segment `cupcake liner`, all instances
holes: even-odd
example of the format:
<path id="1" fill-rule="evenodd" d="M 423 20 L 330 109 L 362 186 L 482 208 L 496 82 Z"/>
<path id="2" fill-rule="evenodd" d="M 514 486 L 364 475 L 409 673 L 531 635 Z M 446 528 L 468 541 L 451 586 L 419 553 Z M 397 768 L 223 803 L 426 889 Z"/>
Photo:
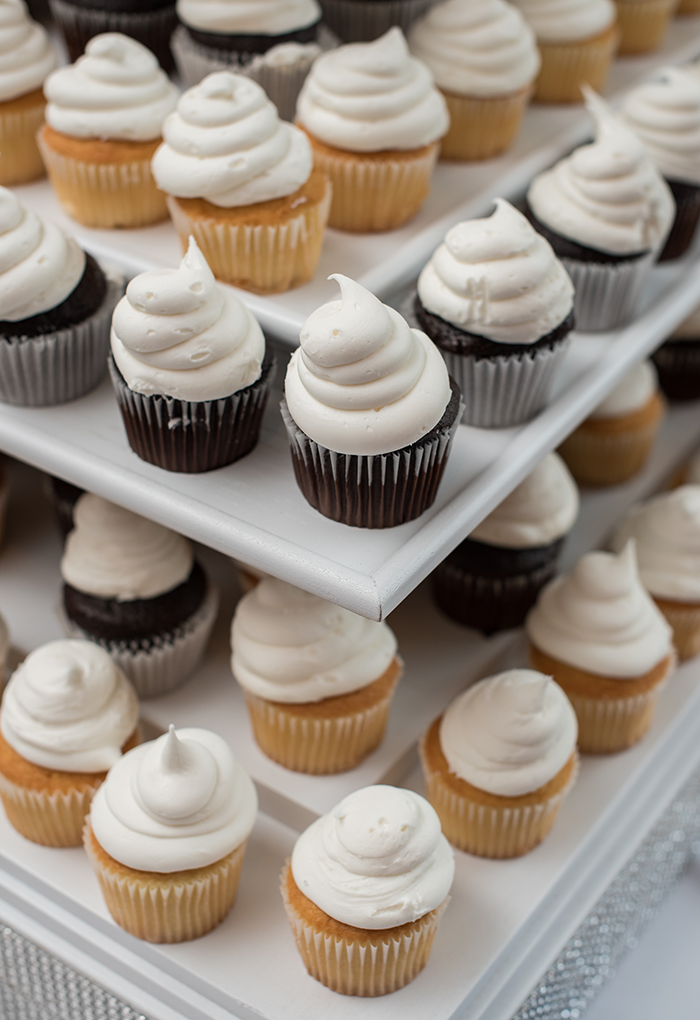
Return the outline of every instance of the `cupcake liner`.
<path id="1" fill-rule="evenodd" d="M 659 262 L 680 257 L 689 249 L 694 237 L 700 215 L 700 185 L 665 179 L 671 190 L 676 206 L 676 213 L 674 221 L 663 248 L 659 257 Z"/>
<path id="2" fill-rule="evenodd" d="M 652 594 L 653 599 L 673 629 L 673 640 L 681 662 L 700 654 L 700 604 L 686 603 L 663 599 Z"/>
<path id="3" fill-rule="evenodd" d="M 221 860 L 205 867 L 176 872 L 171 874 L 139 871 L 121 864 L 108 855 L 98 842 L 88 822 L 85 826 L 83 844 L 98 879 L 108 910 L 117 924 L 135 937 L 154 943 L 177 943 L 201 937 L 221 923 L 232 908 L 237 892 L 246 846 L 245 842 Z"/>
<path id="4" fill-rule="evenodd" d="M 142 639 L 118 641 L 101 640 L 78 626 L 64 615 L 64 623 L 69 636 L 92 641 L 103 647 L 131 681 L 140 699 L 145 699 L 165 694 L 181 685 L 190 677 L 202 658 L 217 615 L 219 604 L 219 594 L 217 589 L 210 585 L 203 603 L 199 610 L 180 625 L 167 633 Z"/>
<path id="5" fill-rule="evenodd" d="M 156 394 L 147 397 L 130 389 L 123 378 L 112 356 L 109 357 L 109 370 L 131 448 L 140 458 L 165 470 L 186 473 L 200 473 L 224 467 L 250 453 L 257 443 L 263 416 L 276 366 L 276 358 L 267 354 L 258 380 L 228 397 L 209 401 L 191 402 Z"/>
<path id="6" fill-rule="evenodd" d="M 100 381 L 106 372 L 112 314 L 115 306 L 124 291 L 123 280 L 107 277 L 107 295 L 100 308 L 87 320 L 72 327 L 34 338 L 0 338 L 0 401 L 21 406 L 48 406 L 70 401 L 92 390 Z"/>
<path id="7" fill-rule="evenodd" d="M 651 251 L 638 258 L 626 259 L 616 262 L 597 263 L 592 261 L 576 261 L 561 255 L 560 260 L 571 278 L 575 289 L 574 310 L 577 329 L 584 332 L 592 332 L 612 330 L 627 323 L 632 317 L 653 265 L 657 258 L 657 251 Z"/>
<path id="8" fill-rule="evenodd" d="M 694 400 L 700 398 L 700 338 L 687 340 L 668 340 L 651 355 L 658 373 L 660 388 L 670 400 L 677 401 Z"/>
<path id="9" fill-rule="evenodd" d="M 324 516 L 355 527 L 378 528 L 392 527 L 419 517 L 435 500 L 459 417 L 459 391 L 452 380 L 452 398 L 442 419 L 428 435 L 410 446 L 388 454 L 363 456 L 339 454 L 329 450 L 310 439 L 293 421 L 284 398 L 281 403 L 281 413 L 288 434 L 296 480 L 306 500 Z"/>
<path id="10" fill-rule="evenodd" d="M 320 0 L 324 21 L 343 42 L 363 42 L 375 40 L 387 32 L 392 26 L 398 25 L 406 35 L 411 26 L 431 5 L 434 0 Z"/>
<path id="11" fill-rule="evenodd" d="M 652 720 L 659 694 L 665 683 L 647 692 L 630 697 L 617 699 L 603 699 L 587 698 L 574 693 L 566 692 L 577 715 L 579 727 L 578 745 L 581 752 L 588 754 L 599 754 L 616 753 L 636 744 L 647 732 Z"/>
<path id="12" fill-rule="evenodd" d="M 450 114 L 450 127 L 440 144 L 440 159 L 465 161 L 487 159 L 497 156 L 510 146 L 519 131 L 524 113 L 533 91 L 530 85 L 506 96 L 488 97 L 461 96 L 441 89 Z"/>
<path id="13" fill-rule="evenodd" d="M 617 11 L 617 23 L 620 34 L 619 55 L 629 55 L 647 53 L 661 45 L 669 22 L 674 12 L 677 0 L 614 0 Z"/>
<path id="14" fill-rule="evenodd" d="M 436 908 L 414 922 L 396 928 L 367 930 L 342 925 L 347 934 L 330 934 L 301 915 L 290 899 L 287 888 L 289 863 L 284 866 L 281 881 L 281 891 L 288 918 L 297 947 L 308 973 L 323 985 L 341 994 L 370 997 L 391 993 L 410 983 L 424 967 L 428 961 L 437 929 L 449 901 L 449 896 Z"/>
<path id="15" fill-rule="evenodd" d="M 118 32 L 136 39 L 152 51 L 166 71 L 174 70 L 174 63 L 169 45 L 170 36 L 178 23 L 174 4 L 156 9 L 136 13 L 107 10 L 102 7 L 87 7 L 81 4 L 73 4 L 64 0 L 48 0 L 53 21 L 64 37 L 71 62 L 75 62 L 84 51 L 86 43 L 96 35 L 108 32 Z"/>
<path id="16" fill-rule="evenodd" d="M 44 176 L 46 172 L 42 158 L 37 145 L 36 135 L 44 121 L 45 100 L 39 89 L 37 103 L 26 108 L 10 102 L 0 103 L 0 185 L 8 187 L 29 182 Z"/>
<path id="17" fill-rule="evenodd" d="M 168 196 L 167 205 L 185 251 L 189 236 L 193 235 L 215 276 L 224 282 L 261 294 L 279 293 L 301 285 L 312 278 L 319 258 L 331 202 L 331 189 L 327 186 L 320 202 L 307 202 L 296 210 L 291 203 L 287 215 L 281 223 L 256 223 L 256 205 L 250 206 L 250 222 L 238 223 L 216 218 L 191 215 L 179 199 Z"/>
<path id="18" fill-rule="evenodd" d="M 81 788 L 76 787 L 67 791 L 57 790 L 51 792 L 26 788 L 18 785 L 0 773 L 0 795 L 9 821 L 20 834 L 33 842 L 50 847 L 73 847 L 82 845 L 82 829 L 99 781 L 94 786 L 87 783 Z"/>
<path id="19" fill-rule="evenodd" d="M 533 101 L 547 103 L 582 103 L 581 83 L 587 83 L 598 92 L 603 91 L 617 47 L 619 37 L 615 24 L 595 37 L 571 43 L 556 43 L 538 40 L 538 47 L 543 61 L 535 86 Z"/>

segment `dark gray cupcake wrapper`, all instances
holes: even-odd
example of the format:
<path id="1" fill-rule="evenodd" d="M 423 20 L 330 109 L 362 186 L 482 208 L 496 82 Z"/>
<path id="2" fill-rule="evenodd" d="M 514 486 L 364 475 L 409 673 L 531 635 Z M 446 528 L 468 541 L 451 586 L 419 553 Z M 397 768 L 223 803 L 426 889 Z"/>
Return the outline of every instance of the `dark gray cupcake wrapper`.
<path id="1" fill-rule="evenodd" d="M 661 345 L 651 356 L 657 370 L 660 388 L 669 399 L 682 401 L 700 399 L 700 338 L 687 340 L 673 339 Z"/>
<path id="2" fill-rule="evenodd" d="M 88 393 L 100 382 L 106 372 L 112 315 L 115 305 L 124 292 L 123 280 L 108 277 L 106 295 L 98 311 L 83 322 L 69 328 L 34 338 L 0 338 L 0 402 L 22 406 L 48 406 L 67 402 Z"/>
<path id="3" fill-rule="evenodd" d="M 581 262 L 564 257 L 559 257 L 572 280 L 575 290 L 574 311 L 577 329 L 584 332 L 596 332 L 614 329 L 627 323 L 633 316 L 635 309 L 651 270 L 658 257 L 658 249 L 649 252 L 639 258 L 607 263 Z"/>
<path id="4" fill-rule="evenodd" d="M 170 37 L 178 22 L 174 4 L 154 10 L 132 13 L 80 6 L 63 0 L 48 0 L 52 18 L 64 37 L 71 61 L 75 61 L 83 53 L 86 43 L 96 35 L 108 32 L 118 32 L 136 39 L 152 51 L 165 70 L 173 70 L 174 64 L 169 44 Z"/>
<path id="5" fill-rule="evenodd" d="M 370 41 L 378 38 L 395 25 L 400 26 L 405 34 L 411 26 L 432 4 L 433 0 L 320 0 L 324 21 L 344 43 Z"/>

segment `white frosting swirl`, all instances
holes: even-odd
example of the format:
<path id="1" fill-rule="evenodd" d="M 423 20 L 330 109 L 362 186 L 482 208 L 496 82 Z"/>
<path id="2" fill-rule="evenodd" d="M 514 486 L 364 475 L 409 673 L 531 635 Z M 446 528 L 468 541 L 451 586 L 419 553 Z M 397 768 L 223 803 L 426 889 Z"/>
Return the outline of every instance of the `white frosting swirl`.
<path id="1" fill-rule="evenodd" d="M 85 53 L 72 65 L 59 69 L 48 78 L 44 87 L 47 98 L 46 121 L 53 129 L 71 137 L 134 141 L 147 141 L 159 138 L 164 118 L 175 108 L 179 91 L 169 80 L 153 53 L 136 40 L 118 33 L 106 33 L 94 37 L 86 44 Z"/>
<path id="2" fill-rule="evenodd" d="M 537 466 L 474 530 L 469 538 L 492 545 L 510 548 L 534 548 L 547 545 L 562 537 L 570 530 L 578 514 L 579 504 L 578 488 L 565 463 L 557 453 L 549 453 Z"/>
<path id="3" fill-rule="evenodd" d="M 58 60 L 45 28 L 30 18 L 24 0 L 0 0 L 0 102 L 5 102 L 29 93 L 41 87 L 47 75 L 56 67 Z"/>
<path id="4" fill-rule="evenodd" d="M 189 401 L 205 401 L 226 397 L 250 385 L 259 378 L 265 350 L 265 339 L 259 324 L 230 288 L 217 283 L 194 238 L 190 237 L 189 248 L 178 269 L 153 270 L 133 278 L 114 312 L 111 339 L 112 353 L 121 373 L 131 390 L 147 395 L 160 394 Z"/>
<path id="5" fill-rule="evenodd" d="M 653 596 L 694 603 L 700 602 L 700 485 L 689 484 L 656 496 L 630 510 L 616 530 L 612 544 L 613 548 L 619 549 L 632 537 L 636 542 L 640 576 L 645 587 Z"/>
<path id="6" fill-rule="evenodd" d="M 358 790 L 347 797 L 330 813 L 314 822 L 297 840 L 291 858 L 292 874 L 299 889 L 327 914 L 339 921 L 362 929 L 381 930 L 412 922 L 439 906 L 448 895 L 454 877 L 454 854 L 441 830 L 437 814 L 426 800 L 409 790 L 377 785 Z"/>
<path id="7" fill-rule="evenodd" d="M 622 107 L 623 118 L 641 140 L 647 153 L 656 167 L 665 178 L 700 186 L 700 80 L 680 68 L 664 68 L 660 79 L 645 83 L 630 91 L 625 98 Z"/>
<path id="8" fill-rule="evenodd" d="M 77 500 L 74 511 L 74 528 L 68 535 L 61 563 L 61 572 L 64 580 L 74 588 L 97 597 L 122 601 L 151 598 L 172 590 L 189 577 L 194 561 L 193 550 L 189 540 L 171 530 L 109 502 L 96 495 L 86 493 Z"/>
<path id="9" fill-rule="evenodd" d="M 498 198 L 496 202 L 496 210 L 490 217 L 462 222 L 451 228 L 421 273 L 418 282 L 418 293 L 423 306 L 430 312 L 467 331 L 503 344 L 526 344 L 536 342 L 558 326 L 572 310 L 574 289 L 568 275 L 547 241 L 535 232 L 525 217 L 505 200 Z"/>
<path id="10" fill-rule="evenodd" d="M 360 455 L 382 454 L 403 448 L 423 437 L 439 422 L 451 397 L 449 378 L 441 353 L 423 333 L 410 327 L 398 313 L 355 282 L 339 274 L 332 275 L 341 288 L 341 300 L 325 304 L 311 314 L 302 327 L 299 348 L 294 351 L 288 367 L 285 386 L 287 405 L 296 424 L 314 441 L 335 452 Z"/>
<path id="11" fill-rule="evenodd" d="M 475 787 L 499 796 L 518 797 L 538 789 L 550 781 L 566 764 L 574 752 L 578 733 L 576 714 L 564 691 L 548 676 L 530 669 L 513 669 L 479 681 L 464 692 L 448 707 L 440 723 L 440 744 L 451 772 Z"/>
<path id="12" fill-rule="evenodd" d="M 411 52 L 428 66 L 438 86 L 446 91 L 468 96 L 489 97 L 505 95 L 518 91 L 535 80 L 541 64 L 534 33 L 518 10 L 504 0 L 445 0 L 428 10 L 427 14 L 411 28 L 408 39 Z"/>
<path id="13" fill-rule="evenodd" d="M 591 420 L 600 420 L 624 417 L 646 406 L 658 389 L 658 383 L 656 369 L 652 362 L 648 360 L 640 363 L 633 368 L 596 408 L 589 416 Z"/>
<path id="14" fill-rule="evenodd" d="M 138 700 L 133 687 L 105 650 L 92 642 L 77 640 L 57 640 L 44 645 L 31 652 L 11 677 L 3 696 L 0 726 L 5 740 L 24 759 L 44 768 L 69 772 L 92 773 L 106 771 L 121 757 L 121 748 L 137 728 L 139 713 Z"/>
<path id="15" fill-rule="evenodd" d="M 593 249 L 620 255 L 638 253 L 659 247 L 667 235 L 675 215 L 675 204 L 669 188 L 646 154 L 641 142 L 625 124 L 614 116 L 601 98 L 584 86 L 587 107 L 596 122 L 595 141 L 579 148 L 549 170 L 535 177 L 528 192 L 528 203 L 539 221 L 563 236 Z"/>
<path id="16" fill-rule="evenodd" d="M 41 219 L 21 205 L 15 195 L 4 187 L 0 187 L 0 320 L 18 322 L 56 307 L 70 295 L 81 279 L 85 268 L 85 254 L 75 241 L 62 233 L 53 223 Z"/>
<path id="17" fill-rule="evenodd" d="M 214 732 L 196 728 L 175 729 L 172 725 L 168 733 L 127 753 L 113 767 L 91 803 L 90 823 L 98 844 L 116 860 L 130 868 L 159 873 L 169 873 L 203 867 L 221 860 L 245 841 L 253 828 L 257 812 L 257 795 L 251 779 L 234 758 L 226 742 Z"/>
<path id="18" fill-rule="evenodd" d="M 179 20 L 187 25 L 206 32 L 233 34 L 257 34 L 277 36 L 313 25 L 321 19 L 321 10 L 316 0 L 177 0 L 176 9 Z"/>
<path id="19" fill-rule="evenodd" d="M 618 555 L 604 552 L 593 552 L 582 557 L 569 575 L 557 578 L 544 588 L 526 620 L 526 630 L 533 643 L 547 655 L 587 672 L 619 680 L 634 679 L 649 672 L 673 651 L 671 629 L 643 586 L 638 573 L 633 542 L 629 542 Z"/>
<path id="20" fill-rule="evenodd" d="M 174 113 L 167 117 L 163 126 L 163 142 L 152 159 L 152 171 L 159 188 L 169 194 L 182 198 L 204 198 L 216 206 L 229 208 L 264 202 L 292 194 L 308 180 L 312 170 L 312 157 L 310 145 L 304 133 L 290 124 L 280 121 L 278 112 L 261 87 L 249 78 L 226 71 L 211 74 L 183 94 Z"/>
<path id="21" fill-rule="evenodd" d="M 274 578 L 265 578 L 238 602 L 231 629 L 232 670 L 236 679 L 244 689 L 266 700 L 289 703 L 309 703 L 355 691 L 377 680 L 386 672 L 396 653 L 396 639 L 386 623 L 372 622 L 321 598 Z"/>
<path id="22" fill-rule="evenodd" d="M 323 54 L 316 59 L 300 93 L 297 106 L 297 119 L 312 135 L 331 146 L 355 152 L 374 152 L 386 150 L 411 150 L 433 143 L 445 135 L 449 126 L 449 116 L 443 97 L 434 86 L 430 71 L 423 63 L 410 55 L 405 38 L 399 27 L 392 27 L 386 34 L 373 42 L 349 44 Z"/>
<path id="23" fill-rule="evenodd" d="M 539 40 L 546 42 L 562 43 L 589 39 L 601 33 L 611 26 L 616 18 L 616 10 L 612 0 L 511 0 L 519 7 L 529 24 L 533 27 Z"/>

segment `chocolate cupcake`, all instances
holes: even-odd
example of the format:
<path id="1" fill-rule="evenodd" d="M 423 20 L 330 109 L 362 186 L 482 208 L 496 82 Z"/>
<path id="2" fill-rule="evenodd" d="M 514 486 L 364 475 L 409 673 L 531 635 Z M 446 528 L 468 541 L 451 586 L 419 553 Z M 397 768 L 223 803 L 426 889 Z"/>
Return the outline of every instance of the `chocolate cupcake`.
<path id="1" fill-rule="evenodd" d="M 700 398 L 700 305 L 693 312 L 657 350 L 652 356 L 658 374 L 660 389 L 671 401 L 686 401 Z"/>
<path id="2" fill-rule="evenodd" d="M 97 35 L 109 32 L 117 32 L 134 38 L 153 52 L 165 70 L 173 70 L 174 64 L 169 42 L 177 23 L 175 4 L 170 0 L 49 0 L 49 5 L 54 23 L 63 36 L 72 62 L 76 61 L 82 54 L 88 41 Z"/>

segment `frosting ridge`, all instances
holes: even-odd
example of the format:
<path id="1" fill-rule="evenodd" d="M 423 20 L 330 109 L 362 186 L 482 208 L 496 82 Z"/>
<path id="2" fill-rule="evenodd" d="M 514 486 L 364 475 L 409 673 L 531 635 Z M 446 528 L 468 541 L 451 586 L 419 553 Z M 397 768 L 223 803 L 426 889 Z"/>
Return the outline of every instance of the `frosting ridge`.
<path id="1" fill-rule="evenodd" d="M 23 0 L 0 0 L 0 102 L 4 102 L 29 93 L 41 87 L 46 77 L 57 65 L 58 59 L 44 27 L 30 18 L 27 7 Z"/>
<path id="2" fill-rule="evenodd" d="M 660 78 L 642 84 L 627 94 L 622 105 L 623 118 L 641 140 L 647 153 L 656 167 L 665 178 L 700 185 L 700 80 L 682 68 L 669 67 L 662 70 Z"/>
<path id="3" fill-rule="evenodd" d="M 513 0 L 537 34 L 538 39 L 548 42 L 568 42 L 587 39 L 601 33 L 612 25 L 616 18 L 615 5 L 609 0 Z"/>
<path id="4" fill-rule="evenodd" d="M 204 31 L 214 33 L 280 35 L 310 26 L 321 19 L 321 10 L 316 0 L 177 0 L 176 9 L 179 20 L 185 24 Z"/>

